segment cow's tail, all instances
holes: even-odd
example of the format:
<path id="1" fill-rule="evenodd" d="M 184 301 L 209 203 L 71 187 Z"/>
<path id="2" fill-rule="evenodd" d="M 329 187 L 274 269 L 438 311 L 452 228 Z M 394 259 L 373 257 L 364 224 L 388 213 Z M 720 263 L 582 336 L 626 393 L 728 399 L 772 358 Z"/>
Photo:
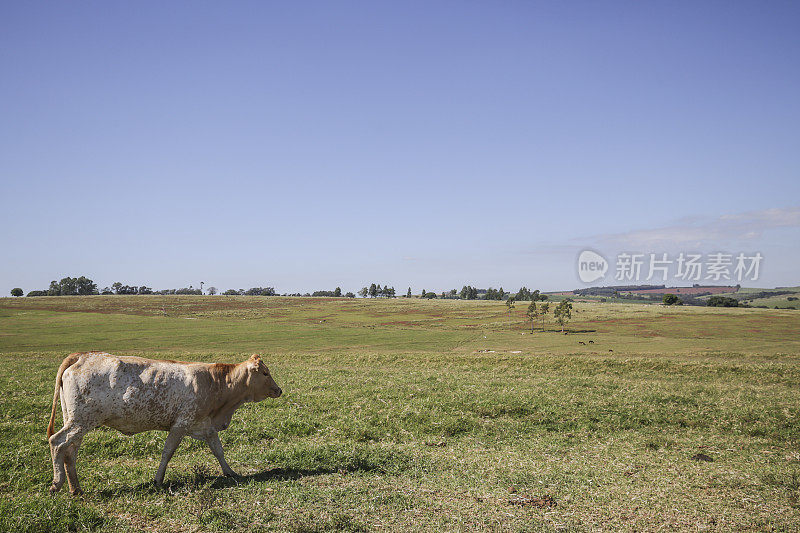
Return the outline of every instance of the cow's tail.
<path id="1" fill-rule="evenodd" d="M 62 386 L 62 377 L 65 370 L 79 360 L 79 354 L 71 354 L 65 358 L 60 366 L 56 377 L 54 395 L 50 420 L 46 432 L 48 439 L 54 434 L 54 424 L 56 411 L 60 390 Z"/>

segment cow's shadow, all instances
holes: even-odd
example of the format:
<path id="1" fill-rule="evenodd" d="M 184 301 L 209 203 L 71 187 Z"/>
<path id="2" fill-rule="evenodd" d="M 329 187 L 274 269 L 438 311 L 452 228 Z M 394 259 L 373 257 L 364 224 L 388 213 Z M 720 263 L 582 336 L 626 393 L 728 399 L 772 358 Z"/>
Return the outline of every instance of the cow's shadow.
<path id="1" fill-rule="evenodd" d="M 152 480 L 132 486 L 101 490 L 99 493 L 102 497 L 109 498 L 127 494 L 153 494 L 163 492 L 174 493 L 201 490 L 210 488 L 215 489 L 227 488 L 254 482 L 266 482 L 276 480 L 280 481 L 301 479 L 305 477 L 336 473 L 342 469 L 328 468 L 301 469 L 276 467 L 258 472 L 234 477 L 204 474 L 184 475 L 173 480 L 165 481 L 161 487 L 157 487 Z"/>

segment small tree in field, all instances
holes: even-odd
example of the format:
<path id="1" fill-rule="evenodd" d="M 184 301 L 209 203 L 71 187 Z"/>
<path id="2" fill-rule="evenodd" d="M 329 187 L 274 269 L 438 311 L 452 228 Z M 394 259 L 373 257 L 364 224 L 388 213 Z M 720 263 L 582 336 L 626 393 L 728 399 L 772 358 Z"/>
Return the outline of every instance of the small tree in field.
<path id="1" fill-rule="evenodd" d="M 550 303 L 542 303 L 539 309 L 541 318 L 542 320 L 542 329 L 544 332 L 544 328 L 545 320 L 547 317 L 549 310 Z"/>
<path id="2" fill-rule="evenodd" d="M 507 301 L 506 302 L 507 310 L 509 314 L 511 317 L 511 313 L 514 308 L 515 304 L 515 301 L 513 297 L 509 297 Z"/>
<path id="3" fill-rule="evenodd" d="M 554 313 L 554 317 L 556 321 L 562 328 L 561 332 L 564 332 L 564 327 L 571 318 L 572 303 L 569 299 L 565 299 L 555 308 Z"/>
<path id="4" fill-rule="evenodd" d="M 663 304 L 666 305 L 680 305 L 681 301 L 677 295 L 667 293 L 669 294 L 664 294 L 663 299 Z"/>
<path id="5" fill-rule="evenodd" d="M 531 321 L 531 334 L 534 330 L 534 325 L 535 319 L 539 317 L 541 311 L 537 307 L 536 301 L 532 300 L 526 311 L 526 315 Z"/>
<path id="6" fill-rule="evenodd" d="M 208 289 L 208 294 L 213 296 L 217 294 L 218 290 L 216 287 L 212 286 L 211 285 Z"/>
<path id="7" fill-rule="evenodd" d="M 11 291 L 11 295 L 15 297 L 19 297 L 23 296 L 24 292 L 22 288 L 20 288 L 16 287 L 18 288 L 13 288 Z"/>

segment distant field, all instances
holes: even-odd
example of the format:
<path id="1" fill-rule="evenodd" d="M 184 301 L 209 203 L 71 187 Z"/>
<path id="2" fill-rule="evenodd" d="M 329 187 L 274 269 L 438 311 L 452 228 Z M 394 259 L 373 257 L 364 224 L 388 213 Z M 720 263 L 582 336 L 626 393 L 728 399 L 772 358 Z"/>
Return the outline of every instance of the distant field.
<path id="1" fill-rule="evenodd" d="M 153 531 L 418 531 L 663 530 L 796 530 L 800 517 L 800 312 L 785 310 L 689 307 L 675 308 L 640 304 L 578 303 L 564 336 L 551 320 L 531 334 L 521 301 L 509 315 L 503 302 L 199 296 L 0 298 L 0 531 L 148 530 Z M 66 353 L 96 349 L 161 358 L 237 362 L 254 352 L 263 354 L 284 394 L 281 398 L 243 407 L 221 437 L 230 465 L 245 476 L 239 482 L 219 477 L 218 465 L 203 443 L 184 441 L 170 465 L 163 491 L 151 485 L 166 434 L 154 431 L 129 438 L 108 429 L 87 435 L 77 465 L 85 497 L 48 496 L 52 471 L 45 435 L 57 366 Z"/>
<path id="2" fill-rule="evenodd" d="M 754 307 L 761 306 L 765 306 L 769 308 L 787 308 L 800 309 L 800 287 L 785 287 L 777 289 L 743 288 L 734 293 L 721 293 L 720 296 L 726 296 L 735 298 L 743 303 Z M 705 296 L 700 299 L 707 300 L 709 296 Z M 788 299 L 793 297 L 793 301 Z"/>
<path id="3" fill-rule="evenodd" d="M 661 295 L 665 294 L 688 295 L 692 296 L 705 293 L 718 294 L 732 294 L 737 292 L 737 287 L 713 286 L 701 286 L 699 287 L 676 287 L 660 289 L 648 289 L 625 291 L 623 292 L 627 294 L 646 295 Z"/>

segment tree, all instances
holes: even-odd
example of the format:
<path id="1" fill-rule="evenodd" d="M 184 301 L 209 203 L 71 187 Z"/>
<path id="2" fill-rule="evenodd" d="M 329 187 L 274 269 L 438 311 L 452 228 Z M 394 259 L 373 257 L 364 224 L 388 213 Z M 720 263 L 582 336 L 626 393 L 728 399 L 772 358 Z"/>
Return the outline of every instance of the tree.
<path id="1" fill-rule="evenodd" d="M 351 292 L 348 291 L 345 295 L 345 297 L 350 298 L 355 298 L 355 294 Z"/>
<path id="2" fill-rule="evenodd" d="M 276 290 L 272 287 L 253 287 L 244 292 L 245 295 L 252 296 L 272 296 L 276 295 Z"/>
<path id="3" fill-rule="evenodd" d="M 679 305 L 682 303 L 680 299 L 674 294 L 667 293 L 669 294 L 663 294 L 663 304 L 668 306 L 673 305 Z"/>
<path id="4" fill-rule="evenodd" d="M 364 287 L 358 291 L 358 295 L 362 297 L 362 298 L 366 298 L 369 292 L 369 289 L 366 287 Z"/>
<path id="5" fill-rule="evenodd" d="M 222 294 L 231 296 L 235 295 L 239 295 L 239 291 L 238 291 L 234 289 L 228 289 Z"/>
<path id="6" fill-rule="evenodd" d="M 467 300 L 472 300 L 477 299 L 477 289 L 471 286 L 467 285 L 463 286 L 459 294 L 460 298 Z"/>
<path id="7" fill-rule="evenodd" d="M 708 300 L 707 305 L 713 307 L 739 307 L 739 301 L 736 299 L 731 297 L 715 296 L 711 296 Z"/>
<path id="8" fill-rule="evenodd" d="M 116 282 L 112 284 L 111 288 L 114 292 L 114 294 L 121 294 L 120 290 L 121 290 L 123 286 L 121 282 Z"/>
<path id="9" fill-rule="evenodd" d="M 342 292 L 340 287 L 336 287 L 334 291 L 334 297 L 340 297 L 342 296 Z"/>
<path id="10" fill-rule="evenodd" d="M 208 289 L 208 294 L 213 296 L 217 294 L 218 290 L 216 287 L 212 286 L 211 285 Z"/>
<path id="11" fill-rule="evenodd" d="M 409 286 L 408 289 L 406 296 L 408 298 L 410 298 L 412 294 L 411 292 L 411 288 Z"/>
<path id="12" fill-rule="evenodd" d="M 567 322 L 571 319 L 571 315 L 572 305 L 571 300 L 568 298 L 560 302 L 554 311 L 554 317 L 557 322 L 562 328 L 562 332 L 564 332 L 564 327 Z"/>
<path id="13" fill-rule="evenodd" d="M 509 297 L 507 301 L 506 302 L 507 309 L 509 314 L 510 317 L 511 313 L 514 308 L 514 306 L 515 302 L 514 297 Z"/>
<path id="14" fill-rule="evenodd" d="M 369 296 L 372 298 L 376 297 L 378 293 L 378 289 L 375 283 L 372 283 L 369 288 Z"/>
<path id="15" fill-rule="evenodd" d="M 536 301 L 532 300 L 526 311 L 526 315 L 531 321 L 531 334 L 534 330 L 534 323 L 535 319 L 539 317 L 540 311 L 537 307 Z"/>
<path id="16" fill-rule="evenodd" d="M 423 298 L 427 297 L 426 296 L 426 290 L 424 289 L 422 289 L 421 296 Z"/>
<path id="17" fill-rule="evenodd" d="M 78 282 L 77 278 L 66 277 L 61 280 L 59 284 L 60 288 L 60 295 L 78 295 Z"/>
<path id="18" fill-rule="evenodd" d="M 542 303 L 539 309 L 541 318 L 542 318 L 542 329 L 544 332 L 544 326 L 545 320 L 547 317 L 549 310 L 549 303 Z"/>
<path id="19" fill-rule="evenodd" d="M 484 300 L 502 300 L 502 287 L 499 291 L 490 287 L 486 292 L 484 296 Z"/>
<path id="20" fill-rule="evenodd" d="M 91 295 L 98 294 L 97 284 L 92 281 L 84 276 L 81 276 L 75 280 L 77 288 L 77 294 L 82 295 Z"/>
<path id="21" fill-rule="evenodd" d="M 33 290 L 28 293 L 27 296 L 28 297 L 44 296 L 48 296 L 48 291 L 42 290 Z"/>
<path id="22" fill-rule="evenodd" d="M 19 297 L 23 296 L 24 292 L 22 288 L 16 287 L 18 288 L 13 288 L 10 292 L 11 295 L 15 297 Z"/>
<path id="23" fill-rule="evenodd" d="M 57 296 L 61 294 L 61 291 L 59 283 L 57 281 L 53 280 L 54 281 L 51 281 L 50 285 L 47 291 L 47 295 L 50 296 Z"/>

